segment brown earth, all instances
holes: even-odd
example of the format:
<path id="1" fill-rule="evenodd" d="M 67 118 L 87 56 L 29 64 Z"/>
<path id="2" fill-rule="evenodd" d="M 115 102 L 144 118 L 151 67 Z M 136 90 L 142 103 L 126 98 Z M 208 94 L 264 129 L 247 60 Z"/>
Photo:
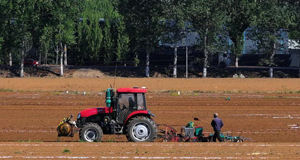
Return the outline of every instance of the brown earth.
<path id="1" fill-rule="evenodd" d="M 168 124 L 178 129 L 194 119 L 192 117 L 198 117 L 201 121 L 195 123 L 204 127 L 204 131 L 206 135 L 213 132 L 209 124 L 214 112 L 218 112 L 225 125 L 222 130 L 225 134 L 238 135 L 249 138 L 245 143 L 177 143 L 159 142 L 163 139 L 158 139 L 153 143 L 127 143 L 125 136 L 116 136 L 104 135 L 103 143 L 80 143 L 77 134 L 72 138 L 63 138 L 57 139 L 56 127 L 61 119 L 68 116 L 72 113 L 75 115 L 83 109 L 94 107 L 104 106 L 105 94 L 101 92 L 114 82 L 114 78 L 97 78 L 93 79 L 69 78 L 33 78 L 17 79 L 0 79 L 0 159 L 10 158 L 19 159 L 32 158 L 45 159 L 151 159 L 246 159 L 252 158 L 257 159 L 300 159 L 300 140 L 299 136 L 300 120 L 300 84 L 298 79 L 179 79 L 115 78 L 116 87 L 148 86 L 147 101 L 148 108 L 157 116 L 153 119 L 159 124 Z M 83 91 L 87 92 L 83 96 Z"/>

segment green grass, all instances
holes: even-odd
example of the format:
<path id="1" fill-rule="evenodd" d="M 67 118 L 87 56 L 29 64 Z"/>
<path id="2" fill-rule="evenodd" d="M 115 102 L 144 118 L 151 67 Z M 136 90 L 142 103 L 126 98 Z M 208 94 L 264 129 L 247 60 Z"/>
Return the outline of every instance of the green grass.
<path id="1" fill-rule="evenodd" d="M 16 142 L 43 142 L 40 140 L 33 140 L 27 139 L 29 140 L 19 140 Z"/>
<path id="2" fill-rule="evenodd" d="M 177 93 L 179 91 L 175 90 L 168 90 L 165 92 L 170 93 Z"/>
<path id="3" fill-rule="evenodd" d="M 71 153 L 71 151 L 67 149 L 63 150 L 63 153 Z"/>
<path id="4" fill-rule="evenodd" d="M 106 142 L 116 142 L 116 140 L 112 139 L 110 139 Z"/>
<path id="5" fill-rule="evenodd" d="M 13 92 L 15 90 L 9 89 L 0 88 L 0 92 Z"/>
<path id="6" fill-rule="evenodd" d="M 61 92 L 56 91 L 51 94 L 55 95 L 61 95 Z"/>
<path id="7" fill-rule="evenodd" d="M 274 96 L 268 96 L 264 97 L 264 99 L 278 99 L 280 97 Z"/>
<path id="8" fill-rule="evenodd" d="M 193 93 L 205 93 L 205 91 L 199 90 L 194 90 Z"/>
<path id="9" fill-rule="evenodd" d="M 17 151 L 13 153 L 17 154 L 21 154 L 23 152 L 19 151 Z"/>
<path id="10" fill-rule="evenodd" d="M 136 152 L 135 152 L 138 156 L 139 154 L 139 150 L 140 149 L 136 148 Z"/>
<path id="11" fill-rule="evenodd" d="M 171 96 L 179 96 L 178 93 L 170 93 Z"/>

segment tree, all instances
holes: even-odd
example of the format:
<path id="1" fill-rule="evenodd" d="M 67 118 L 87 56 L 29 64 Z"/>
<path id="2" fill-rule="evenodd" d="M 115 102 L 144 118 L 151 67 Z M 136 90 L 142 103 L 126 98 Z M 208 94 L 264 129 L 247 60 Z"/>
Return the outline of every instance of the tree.
<path id="1" fill-rule="evenodd" d="M 280 33 L 286 30 L 292 22 L 292 13 L 289 8 L 286 2 L 279 0 L 273 1 L 275 0 L 263 0 L 258 2 L 258 11 L 256 17 L 257 17 L 253 23 L 254 28 L 250 34 L 251 38 L 256 41 L 257 47 L 257 51 L 261 53 L 266 54 L 269 58 L 265 63 L 269 66 L 270 70 L 270 78 L 274 77 L 273 76 L 274 58 L 276 52 L 281 50 L 282 46 L 280 46 L 279 39 L 281 38 Z"/>
<path id="2" fill-rule="evenodd" d="M 150 54 L 155 48 L 159 43 L 159 36 L 161 36 L 162 29 L 159 24 L 162 17 L 163 7 L 163 1 L 159 0 L 119 0 L 118 8 L 120 12 L 124 17 L 124 21 L 126 26 L 126 30 L 128 34 L 129 38 L 129 45 L 132 53 L 141 52 L 146 52 L 146 69 L 145 71 L 146 77 L 150 77 L 150 71 L 149 67 L 150 63 Z"/>
<path id="3" fill-rule="evenodd" d="M 126 59 L 127 48 L 128 38 L 125 32 L 125 28 L 122 17 L 118 12 L 115 7 L 115 3 L 113 1 L 105 0 L 101 1 L 96 0 L 86 1 L 85 0 L 83 12 L 81 15 L 82 19 L 78 26 L 78 46 L 81 53 L 81 61 L 84 61 L 84 59 L 90 59 L 94 61 L 98 61 L 103 60 L 106 64 L 110 64 L 114 61 L 122 61 Z"/>
<path id="4" fill-rule="evenodd" d="M 284 0 L 288 3 L 289 7 L 290 12 L 291 10 L 291 15 L 293 19 L 292 23 L 289 27 L 289 31 L 290 31 L 289 35 L 289 39 L 296 41 L 299 45 L 300 43 L 300 3 L 299 1 L 289 0 Z M 299 47 L 300 49 L 300 46 L 296 46 Z"/>
<path id="5" fill-rule="evenodd" d="M 1 51 L 2 47 L 2 44 L 4 40 L 3 39 L 3 28 L 4 28 L 3 26 L 5 15 L 4 16 L 3 11 L 5 8 L 6 1 L 0 1 L 0 9 L 2 12 L 0 12 L 0 51 Z M 1 65 L 1 54 L 2 52 L 0 52 L 0 63 Z"/>
<path id="6" fill-rule="evenodd" d="M 300 16 L 300 2 L 298 1 L 290 0 L 286 0 L 289 5 L 290 10 L 291 8 L 292 13 L 292 17 L 294 17 L 293 24 L 289 26 L 290 31 L 289 35 L 289 39 L 290 39 L 296 42 L 297 44 L 296 46 L 299 50 L 300 48 Z M 300 77 L 300 63 L 299 65 L 299 79 Z M 299 62 L 300 62 L 300 57 L 298 58 Z"/>
<path id="7" fill-rule="evenodd" d="M 233 44 L 233 47 L 232 52 L 235 57 L 235 66 L 238 67 L 238 62 L 240 54 L 241 55 L 244 45 L 244 33 L 247 28 L 249 28 L 254 18 L 254 14 L 256 13 L 257 9 L 256 0 L 228 0 L 223 2 L 225 3 L 224 8 L 228 17 L 228 21 L 225 24 L 227 30 L 230 38 Z"/>
<path id="8" fill-rule="evenodd" d="M 173 73 L 173 77 L 177 78 L 177 54 L 178 42 L 182 40 L 186 36 L 187 32 L 186 28 L 190 26 L 186 26 L 186 12 L 187 7 L 186 0 L 171 0 L 165 2 L 164 7 L 165 20 L 160 22 L 164 25 L 162 27 L 164 30 L 162 37 L 162 41 L 168 43 L 172 44 L 174 48 L 174 54 Z"/>
<path id="9" fill-rule="evenodd" d="M 0 14 L 0 36 L 2 40 L 1 57 L 3 59 L 2 64 L 8 64 L 12 67 L 12 52 L 17 50 L 19 42 L 17 42 L 18 40 L 15 35 L 18 35 L 19 28 L 16 27 L 16 18 L 15 20 L 16 13 L 14 8 L 13 5 L 15 2 L 7 1 L 1 1 L 0 4 L 1 13 Z M 9 61 L 6 60 L 8 59 Z"/>
<path id="10" fill-rule="evenodd" d="M 200 38 L 198 41 L 200 49 L 204 52 L 203 74 L 203 78 L 207 78 L 207 74 L 208 58 L 209 54 L 212 54 L 217 52 L 224 51 L 224 48 L 222 49 L 224 37 L 224 25 L 226 21 L 227 17 L 224 11 L 224 3 L 220 3 L 220 1 L 216 0 L 191 0 L 190 3 L 189 15 L 195 32 L 199 33 Z"/>
<path id="11" fill-rule="evenodd" d="M 32 36 L 30 32 L 32 24 L 33 23 L 32 18 L 34 15 L 34 10 L 35 2 L 34 0 L 30 1 L 24 0 L 20 0 L 16 1 L 12 1 L 14 2 L 8 4 L 14 6 L 12 10 L 10 11 L 12 12 L 10 20 L 14 18 L 15 24 L 12 25 L 15 27 L 13 31 L 14 33 L 17 46 L 21 53 L 20 56 L 21 56 L 20 63 L 20 77 L 24 77 L 24 59 L 27 52 L 28 52 L 32 45 Z"/>
<path id="12" fill-rule="evenodd" d="M 60 75 L 63 76 L 63 57 L 65 45 L 68 45 L 75 44 L 75 22 L 78 21 L 78 17 L 79 17 L 81 1 L 75 0 L 67 0 L 63 1 L 58 0 L 49 2 L 51 5 L 49 9 L 50 9 L 51 19 L 50 23 L 53 30 L 53 41 L 56 47 L 56 52 L 61 54 L 60 55 Z"/>

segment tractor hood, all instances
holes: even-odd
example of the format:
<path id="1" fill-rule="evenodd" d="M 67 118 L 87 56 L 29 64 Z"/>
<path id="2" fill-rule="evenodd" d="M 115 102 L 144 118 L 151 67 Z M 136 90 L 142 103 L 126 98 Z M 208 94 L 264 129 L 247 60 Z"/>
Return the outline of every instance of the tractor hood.
<path id="1" fill-rule="evenodd" d="M 79 113 L 80 115 L 77 116 L 79 117 L 88 117 L 99 114 L 107 114 L 112 113 L 112 109 L 113 111 L 112 107 L 102 107 L 98 108 L 93 108 L 84 110 Z"/>

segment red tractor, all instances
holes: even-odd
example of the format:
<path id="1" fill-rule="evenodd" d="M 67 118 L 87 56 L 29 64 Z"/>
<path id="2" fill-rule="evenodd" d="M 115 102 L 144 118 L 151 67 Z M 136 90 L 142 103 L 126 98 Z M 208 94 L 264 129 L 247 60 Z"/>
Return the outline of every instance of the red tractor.
<path id="1" fill-rule="evenodd" d="M 73 121 L 71 116 L 61 121 L 57 129 L 58 133 L 58 136 L 65 136 L 74 137 L 74 128 L 80 128 L 79 132 L 79 136 L 80 140 L 88 142 L 99 142 L 102 140 L 103 134 L 125 134 L 128 140 L 134 142 L 152 142 L 157 136 L 157 127 L 156 123 L 152 120 L 151 116 L 155 117 L 146 107 L 146 101 L 145 94 L 148 90 L 144 88 L 133 87 L 135 88 L 122 88 L 115 90 L 111 88 L 107 89 L 106 94 L 106 107 L 87 109 L 80 112 L 77 117 L 77 121 Z"/>

